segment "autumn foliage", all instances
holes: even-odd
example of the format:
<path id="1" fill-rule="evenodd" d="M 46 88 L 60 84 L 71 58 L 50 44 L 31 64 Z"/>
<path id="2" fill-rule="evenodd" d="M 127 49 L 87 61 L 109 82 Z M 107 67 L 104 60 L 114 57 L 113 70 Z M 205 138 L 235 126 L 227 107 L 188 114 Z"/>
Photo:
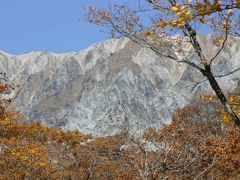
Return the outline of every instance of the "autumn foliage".
<path id="1" fill-rule="evenodd" d="M 52 179 L 62 177 L 64 177 L 64 174 L 58 175 L 59 173 L 64 171 L 67 177 L 70 172 L 66 171 L 62 165 L 58 163 L 68 155 L 67 153 L 69 146 L 74 147 L 75 145 L 85 141 L 91 137 L 87 135 L 84 135 L 77 131 L 73 132 L 69 132 L 56 128 L 49 128 L 39 123 L 27 123 L 19 113 L 14 111 L 8 106 L 11 100 L 2 98 L 0 102 L 1 115 L 0 118 L 0 179 L 27 179 L 31 178 Z M 16 87 L 1 81 L 0 88 L 1 95 L 14 89 Z M 63 157 L 61 154 L 63 147 L 65 152 Z"/>
<path id="2" fill-rule="evenodd" d="M 240 95 L 230 95 L 227 100 L 238 117 L 240 117 Z M 218 108 L 215 113 L 219 115 L 220 115 L 220 122 L 225 123 L 223 124 L 229 125 L 233 124 L 233 122 L 232 117 L 228 114 L 224 108 Z M 208 93 L 210 94 L 206 94 L 202 96 L 201 95 L 201 100 L 206 103 L 216 103 L 218 102 L 218 98 L 212 94 Z"/>
<path id="3" fill-rule="evenodd" d="M 240 0 L 146 0 L 153 8 L 141 8 L 137 12 L 125 6 L 117 5 L 109 6 L 108 10 L 99 9 L 94 7 L 88 7 L 88 22 L 109 27 L 111 36 L 125 36 L 137 43 L 152 50 L 159 55 L 164 56 L 176 62 L 185 63 L 199 70 L 204 77 L 208 79 L 217 96 L 211 94 L 202 97 L 203 102 L 200 100 L 182 108 L 177 109 L 173 115 L 171 124 L 165 126 L 161 129 L 152 128 L 146 129 L 142 138 L 126 132 L 114 136 L 100 137 L 93 137 L 77 131 L 66 131 L 59 128 L 53 128 L 47 127 L 39 122 L 30 123 L 19 113 L 10 108 L 11 99 L 5 98 L 8 92 L 14 90 L 16 86 L 9 84 L 3 79 L 0 84 L 0 179 L 62 179 L 85 180 L 90 179 L 105 180 L 109 179 L 122 180 L 131 180 L 140 179 L 144 180 L 163 179 L 175 180 L 182 179 L 240 179 L 240 133 L 236 125 L 240 116 L 240 95 L 233 95 L 226 98 L 219 87 L 211 70 L 212 63 L 226 45 L 232 46 L 226 41 L 229 35 L 240 36 L 239 19 Z M 203 27 L 208 30 L 217 32 L 220 36 L 214 41 L 219 50 L 211 57 L 206 57 L 199 44 L 197 35 L 198 27 Z M 149 13 L 151 25 L 140 24 L 143 11 Z M 217 105 L 220 99 L 223 105 L 229 104 L 225 109 Z M 178 38 L 171 36 L 176 34 L 180 31 L 184 36 Z M 232 112 L 236 113 L 235 124 L 233 122 Z M 175 53 L 180 53 L 181 58 L 171 55 Z M 198 57 L 196 61 L 192 61 L 192 57 Z M 190 54 L 190 48 L 194 53 Z M 237 71 L 233 70 L 230 74 Z M 226 75 L 218 75 L 222 77 Z"/>
<path id="4" fill-rule="evenodd" d="M 240 171 L 240 159 L 239 155 L 240 147 L 240 134 L 238 129 L 233 126 L 227 126 L 218 121 L 221 116 L 215 114 L 213 102 L 197 102 L 178 110 L 174 113 L 172 123 L 159 130 L 154 128 L 147 129 L 143 137 L 135 137 L 127 133 L 119 134 L 114 136 L 100 137 L 94 138 L 88 135 L 84 135 L 78 131 L 65 131 L 58 128 L 49 128 L 39 123 L 27 123 L 19 113 L 12 110 L 8 105 L 12 101 L 8 99 L 1 99 L 0 136 L 0 179 L 99 179 L 114 179 L 118 180 L 127 179 L 207 179 L 233 179 L 239 177 Z M 15 87 L 1 83 L 1 95 Z M 231 96 L 230 100 L 234 102 L 238 100 L 237 96 Z M 206 96 L 204 100 L 208 100 L 210 96 Z M 209 116 L 211 112 L 214 116 Z"/>

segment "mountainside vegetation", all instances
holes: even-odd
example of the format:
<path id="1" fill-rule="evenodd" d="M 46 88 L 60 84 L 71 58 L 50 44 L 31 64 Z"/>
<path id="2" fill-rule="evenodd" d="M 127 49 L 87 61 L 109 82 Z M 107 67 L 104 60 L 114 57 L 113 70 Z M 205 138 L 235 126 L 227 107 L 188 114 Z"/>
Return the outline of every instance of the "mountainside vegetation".
<path id="1" fill-rule="evenodd" d="M 198 101 L 176 111 L 173 116 L 172 123 L 163 127 L 162 129 L 157 129 L 153 127 L 146 130 L 141 137 L 135 137 L 127 132 L 127 126 L 125 132 L 113 136 L 99 137 L 94 137 L 80 133 L 79 131 L 65 131 L 58 128 L 49 128 L 40 123 L 28 123 L 20 114 L 9 107 L 10 99 L 3 98 L 16 87 L 5 82 L 1 82 L 0 86 L 2 98 L 0 102 L 1 106 L 0 126 L 1 130 L 0 135 L 0 179 L 91 179 L 142 179 L 146 180 L 151 179 L 235 179 L 239 178 L 240 170 L 240 157 L 239 159 L 240 144 L 239 140 L 240 136 L 239 130 L 225 111 L 215 101 L 216 97 L 209 95 L 202 96 Z M 234 95 L 229 98 L 229 102 L 233 104 L 237 112 L 239 112 L 239 96 Z"/>

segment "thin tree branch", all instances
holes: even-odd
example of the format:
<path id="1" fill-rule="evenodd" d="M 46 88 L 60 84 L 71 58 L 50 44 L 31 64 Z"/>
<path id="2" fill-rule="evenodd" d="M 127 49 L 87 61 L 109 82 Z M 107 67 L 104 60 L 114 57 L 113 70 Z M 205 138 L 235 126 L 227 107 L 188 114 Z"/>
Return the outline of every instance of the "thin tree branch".
<path id="1" fill-rule="evenodd" d="M 212 59 L 211 57 L 210 63 L 210 67 L 212 64 L 212 63 L 222 51 L 224 48 L 228 38 L 228 31 L 226 27 L 225 36 L 225 37 L 222 44 L 220 49 L 219 50 L 215 55 Z"/>
<path id="2" fill-rule="evenodd" d="M 214 77 L 219 78 L 220 78 L 233 74 L 238 71 L 240 70 L 240 67 L 228 73 L 221 75 L 214 75 Z"/>
<path id="3" fill-rule="evenodd" d="M 130 39 L 137 44 L 142 45 L 140 46 L 148 48 L 152 50 L 159 55 L 170 59 L 176 62 L 181 63 L 185 63 L 197 69 L 202 72 L 205 70 L 203 69 L 199 66 L 194 63 L 187 60 L 180 60 L 177 58 L 173 56 L 166 54 L 164 54 L 158 50 L 158 49 L 148 42 L 143 38 L 138 37 L 136 34 L 131 34 L 125 31 L 121 28 L 121 29 L 114 24 L 111 20 L 108 20 L 108 21 L 113 29 L 119 33 L 122 34 Z"/>

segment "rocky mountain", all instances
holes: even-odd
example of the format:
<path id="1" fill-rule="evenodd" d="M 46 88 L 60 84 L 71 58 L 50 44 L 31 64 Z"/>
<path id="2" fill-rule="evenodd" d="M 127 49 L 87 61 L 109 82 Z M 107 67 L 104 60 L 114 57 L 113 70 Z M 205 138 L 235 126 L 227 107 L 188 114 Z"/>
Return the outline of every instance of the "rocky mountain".
<path id="1" fill-rule="evenodd" d="M 166 58 L 160 57 L 148 49 L 141 47 L 126 39 L 111 39 L 107 41 L 97 43 L 86 49 L 79 52 L 70 52 L 58 54 L 50 52 L 32 52 L 20 55 L 11 55 L 4 52 L 0 52 L 0 71 L 6 72 L 10 81 L 21 86 L 12 95 L 14 98 L 14 107 L 21 112 L 31 121 L 41 121 L 50 126 L 56 126 L 71 130 L 76 129 L 86 133 L 92 133 L 95 135 L 110 135 L 124 131 L 127 122 L 131 132 L 135 132 L 150 126 L 160 127 L 165 123 L 169 123 L 172 113 L 176 108 L 184 106 L 197 97 L 197 94 L 211 90 L 207 82 L 196 84 L 196 81 L 200 81 L 204 79 L 196 70 L 186 65 L 173 62 Z M 220 74 L 228 73 L 233 69 L 240 67 L 240 40 L 235 38 L 231 38 L 231 46 L 226 47 L 219 57 L 214 63 L 214 74 Z M 236 89 L 240 81 L 240 73 L 238 71 L 230 76 L 218 79 L 222 88 L 226 91 L 232 91 Z M 201 41 L 207 53 L 215 52 L 217 48 L 213 43 L 214 35 L 201 36 Z M 128 120 L 126 123 L 126 116 Z"/>

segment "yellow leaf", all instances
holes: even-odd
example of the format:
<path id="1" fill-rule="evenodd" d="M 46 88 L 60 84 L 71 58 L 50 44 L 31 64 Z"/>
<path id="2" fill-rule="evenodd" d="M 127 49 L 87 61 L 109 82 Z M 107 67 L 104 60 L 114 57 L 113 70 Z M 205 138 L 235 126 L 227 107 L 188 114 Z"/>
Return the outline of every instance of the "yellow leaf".
<path id="1" fill-rule="evenodd" d="M 186 8 L 186 6 L 182 6 L 181 9 L 183 12 Z"/>
<path id="2" fill-rule="evenodd" d="M 145 31 L 144 34 L 144 36 L 148 36 L 151 35 L 150 31 Z"/>
<path id="3" fill-rule="evenodd" d="M 175 12 L 179 12 L 180 10 L 180 4 L 176 4 L 176 5 L 171 7 L 171 10 Z"/>
<path id="4" fill-rule="evenodd" d="M 160 21 L 160 26 L 161 28 L 165 28 L 169 25 L 167 21 L 161 20 Z"/>
<path id="5" fill-rule="evenodd" d="M 205 65 L 203 66 L 207 65 L 207 61 L 203 59 L 203 60 L 200 61 L 200 64 Z"/>
<path id="6" fill-rule="evenodd" d="M 222 46 L 222 45 L 224 41 L 223 39 L 218 39 L 215 43 L 215 45 L 219 47 Z"/>
<path id="7" fill-rule="evenodd" d="M 229 16 L 235 15 L 234 14 L 234 13 L 233 9 L 229 9 L 231 10 L 228 10 Z"/>
<path id="8" fill-rule="evenodd" d="M 236 5 L 239 9 L 240 7 L 240 0 L 237 0 Z"/>
<path id="9" fill-rule="evenodd" d="M 231 27 L 225 19 L 223 23 L 223 28 L 226 29 L 230 29 Z"/>

